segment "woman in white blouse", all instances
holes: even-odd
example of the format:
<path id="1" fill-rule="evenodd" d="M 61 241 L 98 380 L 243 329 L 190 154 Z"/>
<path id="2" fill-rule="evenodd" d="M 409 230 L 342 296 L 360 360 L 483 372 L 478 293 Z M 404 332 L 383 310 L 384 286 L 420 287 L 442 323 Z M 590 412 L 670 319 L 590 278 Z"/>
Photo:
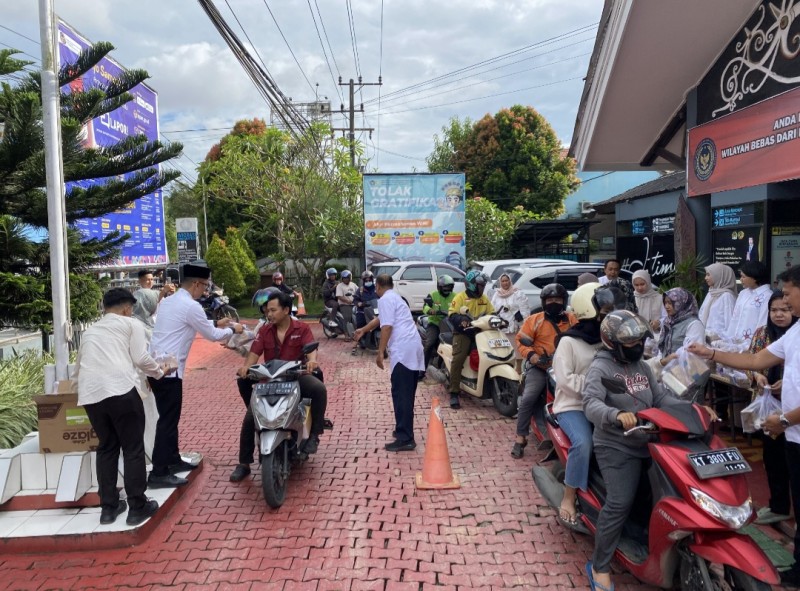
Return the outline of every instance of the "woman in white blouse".
<path id="1" fill-rule="evenodd" d="M 634 271 L 632 281 L 635 292 L 635 300 L 639 315 L 644 318 L 655 333 L 659 332 L 661 320 L 665 314 L 663 306 L 663 297 L 658 291 L 653 288 L 650 274 L 645 269 Z"/>
<path id="2" fill-rule="evenodd" d="M 705 279 L 710 290 L 702 303 L 698 315 L 706 330 L 706 335 L 715 340 L 726 337 L 736 301 L 736 284 L 735 273 L 730 266 L 719 263 L 715 263 L 705 267 L 706 272 Z"/>
<path id="3" fill-rule="evenodd" d="M 491 297 L 491 302 L 497 314 L 508 322 L 508 327 L 503 330 L 509 337 L 512 342 L 522 323 L 531 313 L 528 296 L 521 290 L 513 285 L 510 277 L 507 273 L 503 273 L 498 280 L 498 286 L 494 291 Z M 515 356 L 518 372 L 521 367 L 521 358 L 517 350 Z"/>
<path id="4" fill-rule="evenodd" d="M 728 327 L 727 337 L 730 341 L 749 344 L 754 333 L 760 327 L 766 325 L 768 314 L 768 303 L 772 293 L 768 269 L 764 263 L 753 261 L 745 261 L 740 268 L 740 277 L 743 288 L 737 299 L 730 323 Z"/>

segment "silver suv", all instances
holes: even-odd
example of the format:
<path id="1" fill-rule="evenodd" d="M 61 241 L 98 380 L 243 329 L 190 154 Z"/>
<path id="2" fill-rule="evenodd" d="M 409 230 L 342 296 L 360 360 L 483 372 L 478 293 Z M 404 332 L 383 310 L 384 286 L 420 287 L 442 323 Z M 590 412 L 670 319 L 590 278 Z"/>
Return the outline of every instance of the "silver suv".
<path id="1" fill-rule="evenodd" d="M 374 275 L 387 274 L 393 278 L 394 291 L 404 299 L 409 306 L 412 312 L 421 312 L 424 304 L 424 297 L 436 290 L 438 277 L 445 274 L 450 275 L 455 281 L 454 292 L 465 291 L 464 281 L 465 273 L 457 267 L 441 262 L 415 261 L 397 261 L 373 264 L 370 269 Z"/>

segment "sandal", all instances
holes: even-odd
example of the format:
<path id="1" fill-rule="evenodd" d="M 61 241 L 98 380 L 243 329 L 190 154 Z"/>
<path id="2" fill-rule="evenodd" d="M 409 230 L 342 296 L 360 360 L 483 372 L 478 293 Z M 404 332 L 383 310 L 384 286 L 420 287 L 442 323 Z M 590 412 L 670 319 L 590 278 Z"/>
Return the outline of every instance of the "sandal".
<path id="1" fill-rule="evenodd" d="M 528 443 L 526 439 L 523 443 L 515 442 L 511 452 L 512 457 L 516 459 L 523 457 L 524 453 L 524 449 Z"/>
<path id="2" fill-rule="evenodd" d="M 579 518 L 579 514 L 576 509 L 576 511 L 574 515 L 567 510 L 562 507 L 559 507 L 557 518 L 564 525 L 569 528 L 573 528 L 577 527 L 580 523 Z"/>
<path id="3" fill-rule="evenodd" d="M 590 583 L 591 591 L 615 591 L 615 586 L 613 582 L 611 584 L 610 589 L 601 584 L 596 582 L 593 577 L 592 572 L 592 562 L 591 560 L 586 563 L 585 569 Z"/>

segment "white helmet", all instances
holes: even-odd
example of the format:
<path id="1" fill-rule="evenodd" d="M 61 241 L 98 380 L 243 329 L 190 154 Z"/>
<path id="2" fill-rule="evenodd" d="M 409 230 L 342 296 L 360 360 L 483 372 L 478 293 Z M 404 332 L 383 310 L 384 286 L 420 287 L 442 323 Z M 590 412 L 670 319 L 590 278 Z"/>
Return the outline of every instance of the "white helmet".
<path id="1" fill-rule="evenodd" d="M 570 302 L 573 312 L 578 321 L 595 318 L 597 315 L 597 310 L 593 302 L 593 299 L 596 289 L 602 285 L 598 282 L 591 282 L 579 286 L 572 294 Z"/>

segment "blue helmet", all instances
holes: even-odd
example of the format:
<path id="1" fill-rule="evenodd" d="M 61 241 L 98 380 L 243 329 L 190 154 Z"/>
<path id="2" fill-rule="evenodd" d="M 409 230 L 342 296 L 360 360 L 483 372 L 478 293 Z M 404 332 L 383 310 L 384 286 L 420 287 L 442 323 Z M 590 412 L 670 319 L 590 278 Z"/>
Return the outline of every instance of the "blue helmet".
<path id="1" fill-rule="evenodd" d="M 336 276 L 338 274 L 338 270 L 337 272 L 336 268 L 331 267 L 326 270 L 326 277 L 329 278 L 333 275 L 334 276 Z"/>
<path id="2" fill-rule="evenodd" d="M 465 277 L 465 287 L 467 295 L 471 298 L 479 297 L 482 295 L 487 282 L 486 276 L 479 271 L 475 270 L 470 270 Z"/>
<path id="3" fill-rule="evenodd" d="M 262 307 L 266 304 L 269 297 L 272 293 L 281 293 L 276 287 L 268 287 L 256 291 L 252 299 L 252 305 L 257 308 L 263 313 Z"/>

